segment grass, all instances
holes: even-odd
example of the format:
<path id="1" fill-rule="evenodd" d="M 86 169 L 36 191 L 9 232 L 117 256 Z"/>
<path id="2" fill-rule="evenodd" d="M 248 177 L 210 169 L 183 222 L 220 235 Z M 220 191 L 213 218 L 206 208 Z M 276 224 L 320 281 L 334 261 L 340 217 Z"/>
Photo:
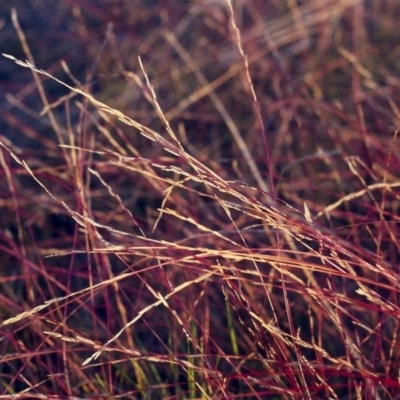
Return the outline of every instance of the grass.
<path id="1" fill-rule="evenodd" d="M 3 29 L 22 49 L 3 47 L 6 80 L 3 117 L 6 128 L 0 137 L 1 272 L 0 277 L 0 398 L 120 399 L 396 399 L 399 392 L 399 200 L 398 111 L 399 87 L 397 1 L 317 1 L 177 2 L 159 7 L 146 2 L 98 4 L 84 0 L 79 5 L 62 0 L 50 8 L 40 1 L 29 9 L 13 9 Z M 46 38 L 28 23 L 32 14 L 41 16 Z M 41 34 L 47 51 L 37 49 Z"/>

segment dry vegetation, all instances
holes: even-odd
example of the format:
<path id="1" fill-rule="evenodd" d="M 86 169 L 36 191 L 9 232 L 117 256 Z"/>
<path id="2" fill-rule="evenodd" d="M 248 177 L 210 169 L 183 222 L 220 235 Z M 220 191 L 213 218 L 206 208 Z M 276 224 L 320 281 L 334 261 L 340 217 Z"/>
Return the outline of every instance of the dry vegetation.
<path id="1" fill-rule="evenodd" d="M 2 34 L 2 113 L 0 139 L 0 253 L 0 399 L 136 399 L 396 399 L 400 392 L 399 359 L 400 276 L 399 261 L 400 155 L 398 138 L 400 86 L 399 4 L 398 0 L 234 0 L 162 1 L 162 6 L 150 1 L 38 1 L 10 10 L 2 4 L 3 21 Z"/>

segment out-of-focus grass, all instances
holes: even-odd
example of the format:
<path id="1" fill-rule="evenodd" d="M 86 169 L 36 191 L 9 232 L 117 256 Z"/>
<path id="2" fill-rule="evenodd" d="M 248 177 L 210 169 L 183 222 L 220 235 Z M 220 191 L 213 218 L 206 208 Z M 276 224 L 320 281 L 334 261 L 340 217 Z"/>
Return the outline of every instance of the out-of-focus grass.
<path id="1" fill-rule="evenodd" d="M 170 398 L 395 399 L 398 392 L 399 247 L 398 240 L 399 176 L 398 137 L 399 64 L 396 60 L 399 7 L 396 1 L 249 1 L 232 4 L 223 1 L 169 2 L 85 2 L 36 2 L 24 7 L 18 3 L 12 13 L 0 5 L 4 18 L 2 52 L 13 55 L 3 58 L 1 99 L 3 103 L 0 161 L 1 340 L 0 387 L 2 398 Z"/>

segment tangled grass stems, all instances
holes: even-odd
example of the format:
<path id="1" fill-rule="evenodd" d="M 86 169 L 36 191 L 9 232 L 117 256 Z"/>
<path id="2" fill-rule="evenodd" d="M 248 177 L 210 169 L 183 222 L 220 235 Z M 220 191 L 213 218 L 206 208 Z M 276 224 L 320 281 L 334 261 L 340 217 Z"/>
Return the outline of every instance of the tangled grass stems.
<path id="1" fill-rule="evenodd" d="M 398 196 L 396 192 L 397 132 L 385 139 L 371 133 L 359 102 L 352 117 L 344 114 L 343 105 L 321 98 L 321 90 L 314 80 L 323 70 L 304 78 L 305 86 L 298 90 L 285 65 L 280 65 L 274 79 L 290 79 L 287 99 L 273 84 L 278 98 L 268 111 L 280 110 L 280 126 L 274 150 L 266 139 L 256 158 L 243 140 L 234 117 L 215 93 L 222 76 L 210 83 L 201 71 L 206 68 L 178 48 L 179 29 L 165 39 L 181 58 L 180 71 L 187 67 L 200 83 L 200 89 L 165 113 L 140 57 L 138 72 L 122 74 L 133 77 L 161 126 L 156 130 L 98 99 L 72 75 L 75 87 L 36 67 L 26 47 L 28 62 L 5 56 L 33 73 L 44 104 L 43 118 L 54 112 L 51 125 L 61 146 L 49 146 L 44 160 L 24 160 L 24 153 L 14 142 L 1 138 L 1 163 L 11 197 L 1 205 L 15 215 L 13 230 L 2 232 L 2 252 L 19 268 L 3 277 L 2 314 L 6 316 L 0 325 L 4 346 L 0 384 L 3 398 L 99 397 L 104 398 L 324 398 L 395 398 L 398 387 L 398 303 L 399 283 L 397 229 Z M 240 173 L 233 179 L 210 155 L 204 157 L 190 142 L 184 129 L 171 123 L 173 116 L 212 92 L 211 101 L 225 121 L 255 184 L 245 183 Z M 264 136 L 267 130 L 262 118 L 264 99 L 258 96 L 259 76 L 251 69 L 265 49 L 246 54 L 244 49 L 260 32 L 257 28 L 241 33 L 232 4 L 228 1 L 229 21 L 240 56 L 230 71 L 243 72 L 242 83 L 256 113 L 254 130 Z M 277 21 L 266 40 L 277 59 L 282 45 L 308 39 L 310 24 L 317 29 L 331 17 L 313 0 L 301 7 L 288 1 L 295 23 L 292 30 L 287 17 Z M 305 136 L 310 119 L 322 121 L 335 147 L 328 153 L 315 148 L 309 156 L 299 156 L 297 147 L 290 150 L 280 174 L 276 155 L 285 148 L 281 133 L 295 120 Z M 354 68 L 354 102 L 360 101 L 360 76 L 373 91 L 367 105 L 381 127 L 378 83 L 358 57 L 339 46 L 340 64 L 347 60 Z M 43 208 L 47 208 L 69 228 L 59 237 L 56 230 L 40 237 L 34 230 Z M 353 11 L 354 35 L 359 35 L 358 2 L 328 2 L 340 20 Z M 51 103 L 47 98 L 39 74 L 72 92 Z M 368 152 L 354 156 L 348 150 L 355 142 L 353 129 L 367 147 L 374 142 L 376 162 L 367 164 Z M 68 122 L 63 126 L 56 117 L 59 106 L 64 104 Z M 81 118 L 76 133 L 73 124 L 72 98 Z M 268 165 L 270 183 L 262 182 L 261 166 Z M 315 175 L 318 183 L 329 189 L 317 191 L 309 181 Z M 396 85 L 385 88 L 385 93 L 396 98 Z M 14 12 L 13 19 L 22 42 L 24 37 Z M 391 123 L 397 122 L 395 101 L 392 105 Z M 339 125 L 344 123 L 342 140 L 334 132 Z M 88 133 L 87 120 L 101 137 Z M 146 140 L 138 148 L 138 132 Z M 309 105 L 318 108 L 311 116 Z M 149 145 L 157 156 L 146 151 Z M 309 98 L 305 88 L 315 94 Z"/>

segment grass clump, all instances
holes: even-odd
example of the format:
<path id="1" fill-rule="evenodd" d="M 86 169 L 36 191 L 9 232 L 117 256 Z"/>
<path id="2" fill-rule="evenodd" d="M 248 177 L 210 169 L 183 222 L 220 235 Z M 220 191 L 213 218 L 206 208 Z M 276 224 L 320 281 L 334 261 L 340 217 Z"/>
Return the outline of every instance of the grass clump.
<path id="1" fill-rule="evenodd" d="M 398 70 L 395 59 L 382 50 L 397 26 L 398 2 L 319 1 L 251 2 L 179 2 L 158 6 L 138 1 L 135 7 L 85 1 L 78 5 L 60 1 L 53 11 L 57 18 L 46 20 L 46 29 L 59 32 L 61 64 L 32 50 L 36 31 L 24 27 L 24 12 L 13 8 L 10 18 L 23 51 L 21 56 L 6 50 L 8 74 L 19 73 L 21 85 L 4 95 L 7 130 L 0 142 L 2 228 L 0 232 L 3 270 L 0 281 L 1 343 L 0 380 L 1 398 L 277 399 L 395 399 L 400 387 L 398 373 L 399 268 L 398 217 Z M 23 81 L 28 67 L 35 83 Z"/>

